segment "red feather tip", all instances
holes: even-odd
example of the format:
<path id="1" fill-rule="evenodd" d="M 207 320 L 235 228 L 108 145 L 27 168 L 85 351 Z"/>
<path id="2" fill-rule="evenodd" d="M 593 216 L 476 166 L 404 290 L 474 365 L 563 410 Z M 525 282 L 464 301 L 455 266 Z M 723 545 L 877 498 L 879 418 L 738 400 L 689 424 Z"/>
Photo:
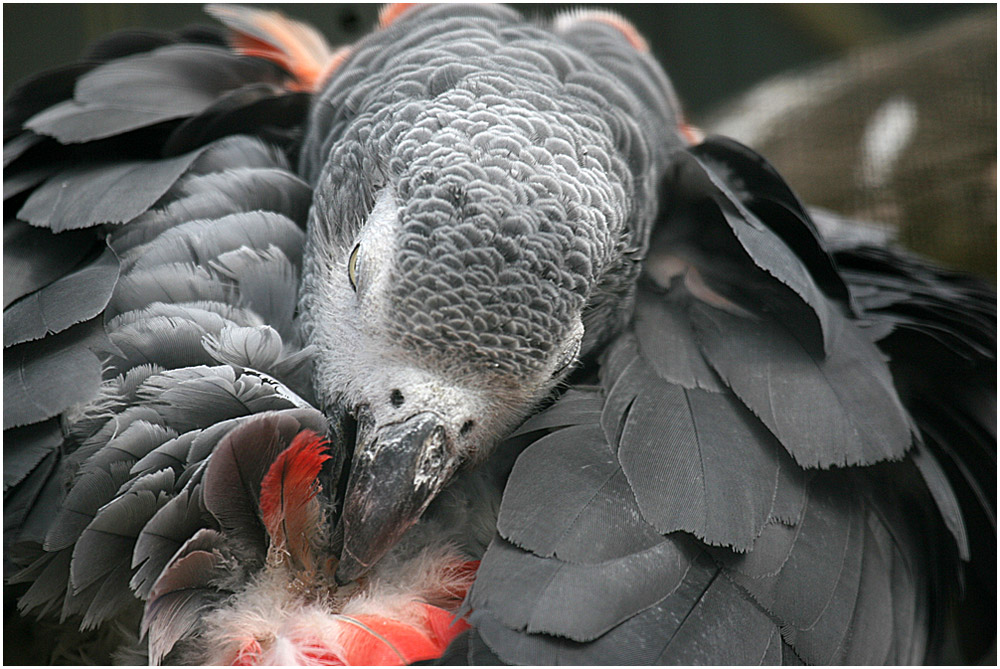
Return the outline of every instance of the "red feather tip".
<path id="1" fill-rule="evenodd" d="M 324 462 L 330 458 L 327 440 L 309 429 L 296 434 L 289 447 L 282 451 L 271 465 L 261 484 L 260 507 L 263 521 L 274 545 L 287 549 L 292 556 L 302 563 L 308 551 L 308 538 L 314 534 L 317 528 L 320 509 L 314 498 L 319 490 L 317 478 Z"/>

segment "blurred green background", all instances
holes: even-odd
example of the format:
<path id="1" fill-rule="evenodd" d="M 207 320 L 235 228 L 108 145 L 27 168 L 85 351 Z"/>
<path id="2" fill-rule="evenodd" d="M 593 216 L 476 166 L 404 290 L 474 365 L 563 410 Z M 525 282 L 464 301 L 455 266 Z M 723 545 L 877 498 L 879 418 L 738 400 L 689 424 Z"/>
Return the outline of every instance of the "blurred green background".
<path id="1" fill-rule="evenodd" d="M 674 82 L 691 121 L 712 127 L 727 103 L 772 76 L 848 59 L 866 51 L 872 57 L 845 75 L 865 84 L 840 101 L 839 126 L 831 126 L 824 110 L 783 125 L 784 136 L 757 140 L 736 135 L 771 159 L 804 199 L 851 216 L 877 219 L 899 228 L 902 242 L 951 266 L 968 269 L 987 277 L 996 277 L 996 5 L 944 4 L 616 4 L 613 8 L 637 25 Z M 194 23 L 211 23 L 199 4 L 4 4 L 4 92 L 20 79 L 42 69 L 71 61 L 99 36 L 122 27 L 177 28 Z M 878 105 L 902 76 L 891 71 L 873 79 L 865 74 L 879 67 L 879 59 L 891 59 L 895 46 L 921 40 L 921 36 L 972 15 L 981 27 L 972 43 L 961 35 L 928 56 L 924 47 L 909 50 L 908 76 L 927 80 L 910 83 L 901 93 L 918 96 L 918 106 L 937 106 L 929 114 L 920 109 L 922 125 L 905 163 L 921 165 L 908 170 L 906 178 L 879 195 L 861 189 L 854 174 L 858 169 L 855 140 Z M 334 44 L 351 42 L 370 29 L 376 21 L 379 4 L 286 4 L 281 5 L 282 12 L 315 25 Z M 519 9 L 528 16 L 548 16 L 573 4 L 520 4 Z M 934 103 L 938 90 L 948 91 L 959 78 L 964 86 L 959 93 Z M 951 53 L 965 43 L 970 43 L 960 59 Z"/>

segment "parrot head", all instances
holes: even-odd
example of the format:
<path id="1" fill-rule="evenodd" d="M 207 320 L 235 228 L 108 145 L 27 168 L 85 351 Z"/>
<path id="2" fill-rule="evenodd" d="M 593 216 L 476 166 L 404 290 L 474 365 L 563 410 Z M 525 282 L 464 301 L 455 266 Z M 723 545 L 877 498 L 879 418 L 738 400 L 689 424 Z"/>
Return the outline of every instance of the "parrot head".
<path id="1" fill-rule="evenodd" d="M 357 417 L 358 433 L 342 516 L 344 543 L 337 579 L 345 583 L 361 575 L 398 540 L 459 468 L 479 461 L 563 379 L 576 361 L 621 326 L 632 294 L 650 211 L 640 193 L 649 189 L 654 169 L 643 130 L 627 109 L 609 105 L 600 95 L 560 80 L 555 64 L 539 65 L 538 59 L 582 58 L 544 30 L 517 21 L 518 35 L 503 37 L 504 24 L 462 23 L 451 15 L 434 30 L 382 31 L 362 42 L 318 97 L 303 153 L 304 171 L 314 184 L 300 307 L 308 341 L 316 349 L 314 383 L 317 397 L 330 415 L 345 410 Z M 612 87 L 613 78 L 592 65 L 592 85 Z M 541 54 L 518 60 L 532 40 Z M 413 31 L 420 43 L 405 43 Z M 558 46 L 565 54 L 545 56 Z"/>

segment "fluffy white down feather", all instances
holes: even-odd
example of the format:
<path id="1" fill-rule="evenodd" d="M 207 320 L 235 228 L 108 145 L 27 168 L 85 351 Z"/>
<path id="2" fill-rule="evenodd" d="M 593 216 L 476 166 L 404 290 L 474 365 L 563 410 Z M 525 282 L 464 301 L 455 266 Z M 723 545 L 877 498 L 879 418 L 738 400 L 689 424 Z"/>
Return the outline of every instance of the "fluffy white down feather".
<path id="1" fill-rule="evenodd" d="M 263 651 L 255 663 L 270 665 L 298 665 L 314 663 L 316 654 L 343 655 L 344 616 L 372 614 L 406 623 L 419 623 L 422 610 L 418 603 L 440 603 L 447 592 L 462 592 L 471 583 L 471 575 L 453 569 L 467 559 L 449 545 L 422 549 L 414 559 L 386 559 L 364 586 L 305 588 L 292 572 L 283 567 L 265 569 L 225 605 L 206 616 L 199 646 L 204 651 L 197 657 L 184 658 L 206 664 L 231 664 L 241 649 L 255 639 Z"/>

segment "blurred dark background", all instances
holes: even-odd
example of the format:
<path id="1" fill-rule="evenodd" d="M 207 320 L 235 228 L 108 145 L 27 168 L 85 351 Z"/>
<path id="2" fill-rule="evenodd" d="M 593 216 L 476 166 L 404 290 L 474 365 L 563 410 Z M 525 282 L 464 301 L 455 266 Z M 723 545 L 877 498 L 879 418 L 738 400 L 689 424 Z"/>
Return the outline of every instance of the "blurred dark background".
<path id="1" fill-rule="evenodd" d="M 805 199 L 845 214 L 885 222 L 899 228 L 902 242 L 951 266 L 968 269 L 987 277 L 996 277 L 996 5 L 944 4 L 645 4 L 616 4 L 613 8 L 637 25 L 674 81 L 691 121 L 704 127 L 725 129 L 768 156 Z M 177 28 L 197 22 L 210 23 L 199 4 L 4 4 L 4 91 L 34 72 L 72 60 L 100 35 L 123 27 Z M 829 109 L 843 108 L 839 116 L 820 109 L 782 122 L 782 136 L 741 135 L 725 122 L 741 112 L 731 102 L 767 79 L 788 71 L 801 72 L 854 58 L 854 68 L 840 72 L 853 84 Z M 868 120 L 896 87 L 916 100 L 921 124 L 904 161 L 910 168 L 905 181 L 885 186 L 877 195 L 855 177 L 859 168 L 855 147 Z M 315 25 L 334 44 L 354 41 L 374 25 L 380 4 L 281 4 L 282 12 Z M 527 16 L 549 16 L 571 4 L 522 4 L 517 7 Z M 946 44 L 928 45 L 925 36 L 966 20 L 965 32 L 952 30 Z M 871 74 L 895 57 L 897 70 Z M 957 80 L 963 85 L 950 97 L 936 94 L 954 89 Z M 774 105 L 790 104 L 774 95 Z M 904 69 L 910 81 L 900 85 Z"/>

